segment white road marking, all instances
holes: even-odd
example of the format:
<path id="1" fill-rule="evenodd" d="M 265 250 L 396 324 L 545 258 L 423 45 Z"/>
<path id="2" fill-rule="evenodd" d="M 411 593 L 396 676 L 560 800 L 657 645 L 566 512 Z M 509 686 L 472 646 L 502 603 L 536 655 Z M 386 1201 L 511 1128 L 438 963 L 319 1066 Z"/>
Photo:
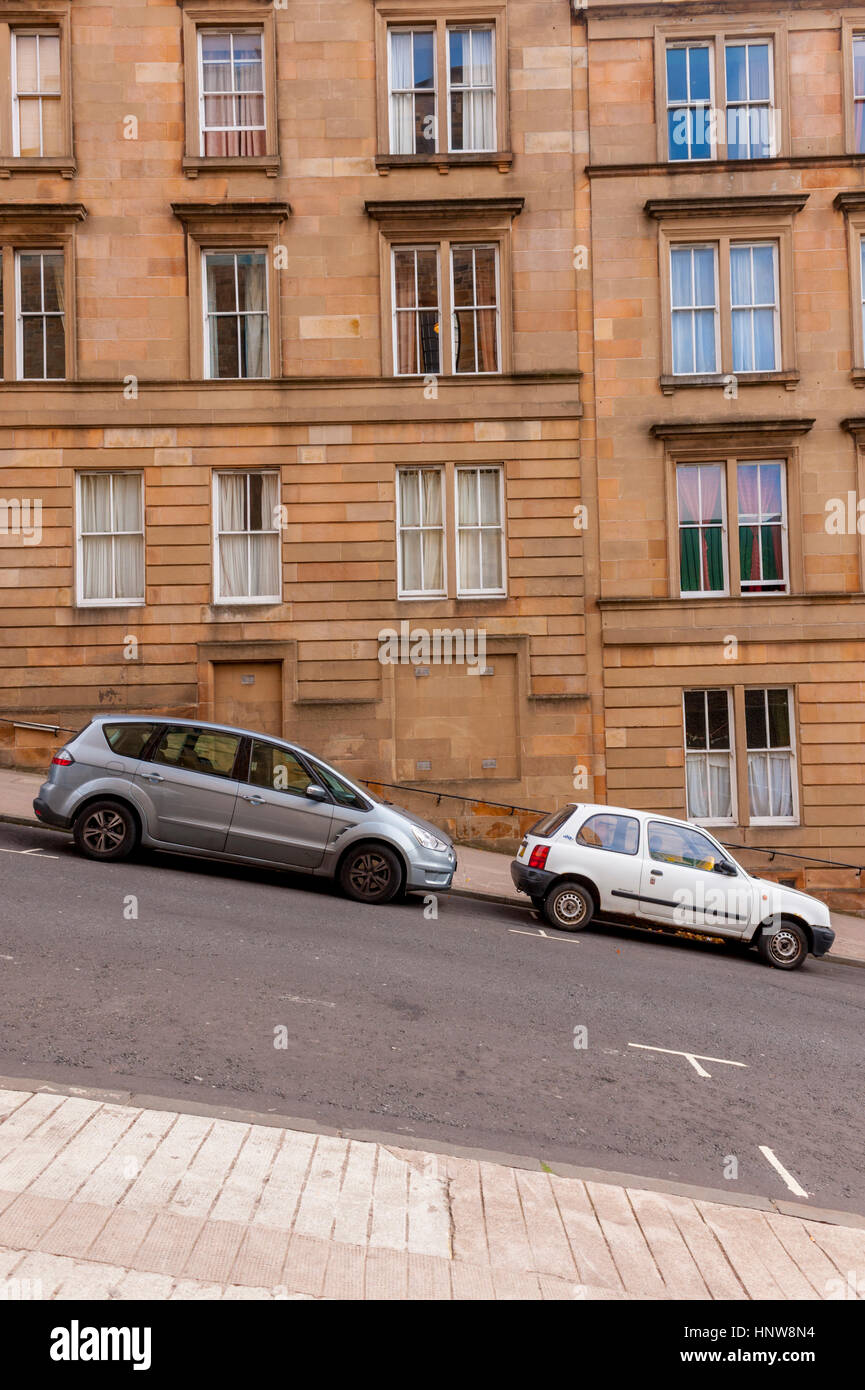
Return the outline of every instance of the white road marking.
<path id="1" fill-rule="evenodd" d="M 747 1064 L 732 1060 L 706 1056 L 685 1051 L 680 1051 L 648 1045 L 629 1043 L 627 1046 L 644 1050 L 650 1050 L 684 1057 L 692 1065 L 699 1076 L 711 1079 L 711 1073 L 699 1065 L 700 1061 L 706 1061 L 743 1068 L 747 1068 Z"/>
<path id="2" fill-rule="evenodd" d="M 336 1008 L 335 1003 L 301 996 L 289 995 L 281 995 L 278 999 L 285 1001 L 301 1004 L 308 1004 L 331 1008 Z"/>
<path id="3" fill-rule="evenodd" d="M 36 855 L 41 858 L 58 859 L 58 856 L 47 854 L 38 848 L 25 850 L 19 850 L 2 847 L 0 847 L 0 852 L 24 855 Z"/>
<path id="4" fill-rule="evenodd" d="M 760 1145 L 759 1150 L 775 1170 L 779 1173 L 789 1190 L 798 1196 L 805 1197 L 809 1195 L 779 1161 L 771 1149 L 766 1146 Z"/>
<path id="5" fill-rule="evenodd" d="M 568 937 L 556 937 L 550 936 L 541 929 L 534 931 L 526 931 L 512 928 L 507 930 L 512 934 L 519 934 L 549 940 L 564 942 L 568 944 L 581 944 L 580 942 Z"/>

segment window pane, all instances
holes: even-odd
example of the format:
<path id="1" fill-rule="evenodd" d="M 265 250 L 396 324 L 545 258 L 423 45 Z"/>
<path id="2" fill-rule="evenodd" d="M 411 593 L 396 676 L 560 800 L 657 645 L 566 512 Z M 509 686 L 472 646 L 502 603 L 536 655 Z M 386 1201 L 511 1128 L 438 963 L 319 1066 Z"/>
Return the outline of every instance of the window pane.
<path id="1" fill-rule="evenodd" d="M 685 739 L 686 749 L 706 749 L 705 692 L 701 691 L 685 691 L 684 696 L 685 728 Z"/>
<path id="2" fill-rule="evenodd" d="M 405 591 L 412 592 L 421 591 L 422 585 L 421 554 L 422 556 L 421 532 L 417 530 L 404 531 L 400 534 L 401 560 L 401 574 L 402 586 Z"/>
<path id="3" fill-rule="evenodd" d="M 499 507 L 500 499 L 500 488 L 499 484 L 500 476 L 498 470 L 481 470 L 480 475 L 480 520 L 482 524 L 498 525 L 500 521 Z"/>
<path id="4" fill-rule="evenodd" d="M 775 272 L 773 247 L 764 245 L 753 247 L 754 289 L 754 303 L 763 305 L 775 303 Z"/>
<path id="5" fill-rule="evenodd" d="M 309 774 L 290 751 L 254 739 L 252 747 L 248 780 L 251 784 L 274 790 L 283 790 L 296 794 L 304 795 L 312 780 Z"/>
<path id="6" fill-rule="evenodd" d="M 478 521 L 477 487 L 476 474 L 474 470 L 460 470 L 457 475 L 458 513 L 458 525 L 463 526 L 476 525 Z"/>
<path id="7" fill-rule="evenodd" d="M 90 537 L 82 540 L 82 569 L 81 582 L 83 599 L 89 601 L 113 598 L 112 561 L 112 541 L 110 537 Z"/>
<path id="8" fill-rule="evenodd" d="M 751 247 L 732 247 L 730 255 L 731 273 L 731 297 L 733 306 L 750 306 L 754 302 L 752 289 L 751 266 Z"/>
<path id="9" fill-rule="evenodd" d="M 25 379 L 45 379 L 45 371 L 43 329 L 44 320 L 40 317 L 24 319 L 22 326 L 22 342 L 23 346 L 22 361 L 22 374 Z"/>
<path id="10" fill-rule="evenodd" d="M 146 744 L 156 727 L 155 723 L 129 724 L 124 723 L 116 725 L 103 725 L 103 733 L 111 749 L 119 755 L 140 758 Z"/>
<path id="11" fill-rule="evenodd" d="M 41 153 L 40 136 L 40 126 L 41 104 L 39 98 L 19 99 L 18 106 L 19 130 L 19 150 L 21 157 L 28 158 L 39 157 Z"/>
<path id="12" fill-rule="evenodd" d="M 39 41 L 40 89 L 43 93 L 55 92 L 60 93 L 60 44 L 59 35 L 41 35 Z"/>
<path id="13" fill-rule="evenodd" d="M 244 378 L 263 378 L 269 374 L 269 341 L 267 316 L 263 314 L 249 314 L 241 317 L 239 321 L 240 353 L 240 375 Z"/>
<path id="14" fill-rule="evenodd" d="M 477 247 L 474 252 L 475 262 L 476 302 L 480 305 L 493 305 L 497 304 L 496 279 L 496 252 L 494 247 Z"/>
<path id="15" fill-rule="evenodd" d="M 687 83 L 687 49 L 668 47 L 667 52 L 667 94 L 668 102 L 686 101 L 688 96 Z"/>
<path id="16" fill-rule="evenodd" d="M 479 309 L 476 315 L 476 321 L 478 345 L 478 372 L 498 372 L 497 318 L 495 309 Z"/>
<path id="17" fill-rule="evenodd" d="M 498 589 L 503 587 L 501 568 L 502 564 L 501 541 L 501 532 L 497 530 L 484 530 L 481 534 L 482 587 L 490 589 Z"/>
<path id="18" fill-rule="evenodd" d="M 700 373 L 713 373 L 716 368 L 716 350 L 715 315 L 713 310 L 702 310 L 695 313 L 694 320 L 695 372 Z"/>
<path id="19" fill-rule="evenodd" d="M 96 532 L 103 533 L 111 530 L 111 478 L 109 474 L 94 474 L 81 476 L 81 534 Z"/>
<path id="20" fill-rule="evenodd" d="M 114 545 L 115 593 L 116 598 L 139 599 L 144 597 L 143 577 L 144 573 L 144 545 L 143 536 L 117 536 Z"/>
<path id="21" fill-rule="evenodd" d="M 43 284 L 44 308 L 46 312 L 57 312 L 63 309 L 63 253 L 44 253 L 42 257 L 43 267 Z"/>
<path id="22" fill-rule="evenodd" d="M 771 689 L 767 691 L 769 744 L 770 748 L 785 748 L 791 745 L 788 690 L 784 689 Z"/>
<path id="23" fill-rule="evenodd" d="M 236 64 L 246 64 L 254 66 L 260 65 L 262 48 L 262 37 L 260 33 L 250 32 L 251 33 L 235 32 L 233 36 L 234 59 Z"/>
<path id="24" fill-rule="evenodd" d="M 203 60 L 209 64 L 226 64 L 230 62 L 231 52 L 231 41 L 229 31 L 220 31 L 213 33 L 200 35 Z"/>
<path id="25" fill-rule="evenodd" d="M 671 255 L 672 307 L 689 307 L 693 304 L 692 281 L 692 253 L 690 249 L 672 248 Z"/>
<path id="26" fill-rule="evenodd" d="M 854 94 L 858 97 L 865 96 L 865 38 L 855 38 L 853 46 L 854 74 Z"/>
<path id="27" fill-rule="evenodd" d="M 456 372 L 471 373 L 476 372 L 475 341 L 475 323 L 474 310 L 459 310 L 454 313 L 455 335 L 454 355 L 455 361 L 455 368 Z"/>
<path id="28" fill-rule="evenodd" d="M 279 592 L 279 538 L 276 533 L 253 535 L 250 539 L 250 597 L 276 596 Z"/>
<path id="29" fill-rule="evenodd" d="M 45 374 L 46 379 L 59 380 L 65 378 L 65 337 L 64 322 L 62 316 L 48 317 L 45 323 L 45 335 L 46 351 Z"/>
<path id="30" fill-rule="evenodd" d="M 452 249 L 453 284 L 454 304 L 458 306 L 469 306 L 475 304 L 474 289 L 474 260 L 472 248 L 457 247 Z"/>
<path id="31" fill-rule="evenodd" d="M 436 252 L 432 250 L 424 250 L 417 253 L 417 302 L 419 306 L 428 307 L 435 307 L 438 303 L 438 257 Z"/>
<path id="32" fill-rule="evenodd" d="M 693 252 L 695 289 L 695 305 L 715 307 L 715 254 L 713 246 L 695 248 Z"/>
<path id="33" fill-rule="evenodd" d="M 758 101 L 768 101 L 770 97 L 770 77 L 769 44 L 752 44 L 749 49 L 749 63 L 748 61 L 751 100 Z"/>
<path id="34" fill-rule="evenodd" d="M 418 525 L 420 521 L 419 476 L 418 471 L 410 470 L 400 470 L 398 475 L 400 508 L 400 520 L 402 525 Z"/>
<path id="35" fill-rule="evenodd" d="M 414 66 L 413 87 L 418 88 L 426 87 L 430 89 L 434 88 L 435 82 L 434 59 L 434 38 L 432 32 L 415 32 L 413 46 Z"/>
<path id="36" fill-rule="evenodd" d="M 709 103 L 711 95 L 710 62 L 710 49 L 706 46 L 689 48 L 690 88 L 690 97 L 693 102 Z"/>
<path id="37" fill-rule="evenodd" d="M 727 692 L 719 690 L 708 690 L 706 696 L 709 736 L 709 747 L 713 750 L 730 750 L 729 705 Z"/>
<path id="38" fill-rule="evenodd" d="M 234 256 L 230 253 L 209 253 L 206 258 L 207 278 L 207 307 L 209 312 L 233 312 L 237 309 Z"/>
<path id="39" fill-rule="evenodd" d="M 221 598 L 249 597 L 250 590 L 247 536 L 221 536 L 219 542 L 220 569 L 219 594 Z"/>
<path id="40" fill-rule="evenodd" d="M 37 45 L 38 41 L 36 36 L 17 33 L 15 36 L 17 92 L 22 93 L 31 93 L 38 91 L 37 66 Z"/>
<path id="41" fill-rule="evenodd" d="M 42 101 L 42 154 L 47 156 L 61 153 L 63 148 L 62 117 L 61 102 L 56 99 L 47 98 Z"/>
<path id="42" fill-rule="evenodd" d="M 700 520 L 705 523 L 720 523 L 723 518 L 723 504 L 722 491 L 723 471 L 720 465 L 711 465 L 699 468 L 700 492 Z"/>
<path id="43" fill-rule="evenodd" d="M 123 532 L 139 531 L 142 527 L 141 504 L 141 474 L 114 474 L 113 479 L 113 530 Z"/>
<path id="44" fill-rule="evenodd" d="M 212 367 L 214 376 L 221 378 L 237 378 L 240 374 L 240 367 L 238 349 L 238 332 L 237 319 L 233 316 L 211 318 Z"/>
<path id="45" fill-rule="evenodd" d="M 42 312 L 41 262 L 41 256 L 37 253 L 21 253 L 19 259 L 20 305 L 22 312 Z"/>
<path id="46" fill-rule="evenodd" d="M 441 590 L 444 586 L 443 561 L 443 536 L 440 530 L 414 533 L 416 537 L 420 537 L 423 562 L 424 589 L 430 591 Z"/>
<path id="47" fill-rule="evenodd" d="M 442 525 L 442 495 L 441 486 L 442 480 L 441 473 L 436 469 L 424 469 L 421 474 L 422 498 L 422 512 L 424 523 L 428 525 Z"/>
<path id="48" fill-rule="evenodd" d="M 771 371 L 775 369 L 776 362 L 775 345 L 775 314 L 773 309 L 757 309 L 753 314 L 754 346 L 754 370 L 761 371 Z"/>
<path id="49" fill-rule="evenodd" d="M 728 102 L 739 100 L 746 100 L 748 96 L 747 79 L 747 48 L 743 45 L 735 45 L 729 44 L 726 49 L 726 92 Z"/>
<path id="50" fill-rule="evenodd" d="M 746 731 L 748 749 L 765 749 L 767 745 L 767 733 L 764 690 L 745 690 Z"/>
<path id="51" fill-rule="evenodd" d="M 685 523 L 697 523 L 700 519 L 699 468 L 684 465 L 677 468 L 677 486 L 678 512 L 680 524 Z"/>
<path id="52" fill-rule="evenodd" d="M 449 30 L 448 36 L 449 42 L 450 77 L 451 84 L 463 84 L 465 80 L 464 71 L 464 42 L 467 36 L 459 30 Z"/>

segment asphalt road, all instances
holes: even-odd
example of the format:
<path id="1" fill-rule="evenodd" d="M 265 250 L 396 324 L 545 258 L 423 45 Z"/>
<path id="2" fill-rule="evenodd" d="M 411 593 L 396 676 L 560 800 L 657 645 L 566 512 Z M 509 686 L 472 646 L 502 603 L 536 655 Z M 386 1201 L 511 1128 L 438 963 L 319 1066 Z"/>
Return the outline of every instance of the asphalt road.
<path id="1" fill-rule="evenodd" d="M 425 916 L 422 898 L 377 909 L 352 904 L 311 880 L 157 855 L 118 865 L 97 865 L 78 856 L 65 835 L 0 824 L 0 1074 L 115 1088 L 294 1116 L 320 1125 L 404 1135 L 408 1146 L 432 1140 L 792 1200 L 785 1180 L 760 1151 L 765 1145 L 816 1205 L 864 1212 L 865 971 L 812 959 L 801 972 L 782 973 L 716 946 L 608 928 L 542 937 L 538 918 L 521 910 L 441 895 L 436 920 Z M 677 1051 L 720 1060 L 699 1062 L 707 1077 Z M 587 1047 L 575 1048 L 575 1028 L 587 1031 Z"/>

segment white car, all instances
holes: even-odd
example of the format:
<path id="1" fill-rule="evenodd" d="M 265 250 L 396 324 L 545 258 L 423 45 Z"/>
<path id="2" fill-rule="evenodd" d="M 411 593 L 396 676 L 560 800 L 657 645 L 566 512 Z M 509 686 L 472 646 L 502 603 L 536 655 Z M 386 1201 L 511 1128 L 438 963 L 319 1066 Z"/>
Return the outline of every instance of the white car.
<path id="1" fill-rule="evenodd" d="M 540 819 L 525 836 L 510 869 L 517 890 L 526 894 L 554 927 L 569 931 L 581 930 L 593 919 L 651 924 L 756 946 L 762 959 L 778 969 L 792 970 L 802 965 L 807 955 L 824 956 L 835 940 L 828 907 L 810 895 L 749 875 L 705 829 L 658 814 L 595 804 L 569 804 Z"/>

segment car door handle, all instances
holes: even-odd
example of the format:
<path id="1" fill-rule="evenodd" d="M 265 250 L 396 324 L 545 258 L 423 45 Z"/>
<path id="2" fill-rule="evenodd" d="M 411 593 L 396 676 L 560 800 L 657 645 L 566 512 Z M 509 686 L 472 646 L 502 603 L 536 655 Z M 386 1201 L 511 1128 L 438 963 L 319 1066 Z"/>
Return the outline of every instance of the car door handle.
<path id="1" fill-rule="evenodd" d="M 658 877 L 663 876 L 663 871 L 653 869 L 650 872 L 653 877 Z"/>
<path id="2" fill-rule="evenodd" d="M 242 798 L 251 804 L 256 806 L 265 804 L 265 799 L 257 795 L 250 795 L 242 794 Z"/>
<path id="3" fill-rule="evenodd" d="M 144 774 L 144 780 L 145 780 L 151 783 L 159 783 L 166 779 L 161 774 L 155 773 L 150 774 Z"/>

